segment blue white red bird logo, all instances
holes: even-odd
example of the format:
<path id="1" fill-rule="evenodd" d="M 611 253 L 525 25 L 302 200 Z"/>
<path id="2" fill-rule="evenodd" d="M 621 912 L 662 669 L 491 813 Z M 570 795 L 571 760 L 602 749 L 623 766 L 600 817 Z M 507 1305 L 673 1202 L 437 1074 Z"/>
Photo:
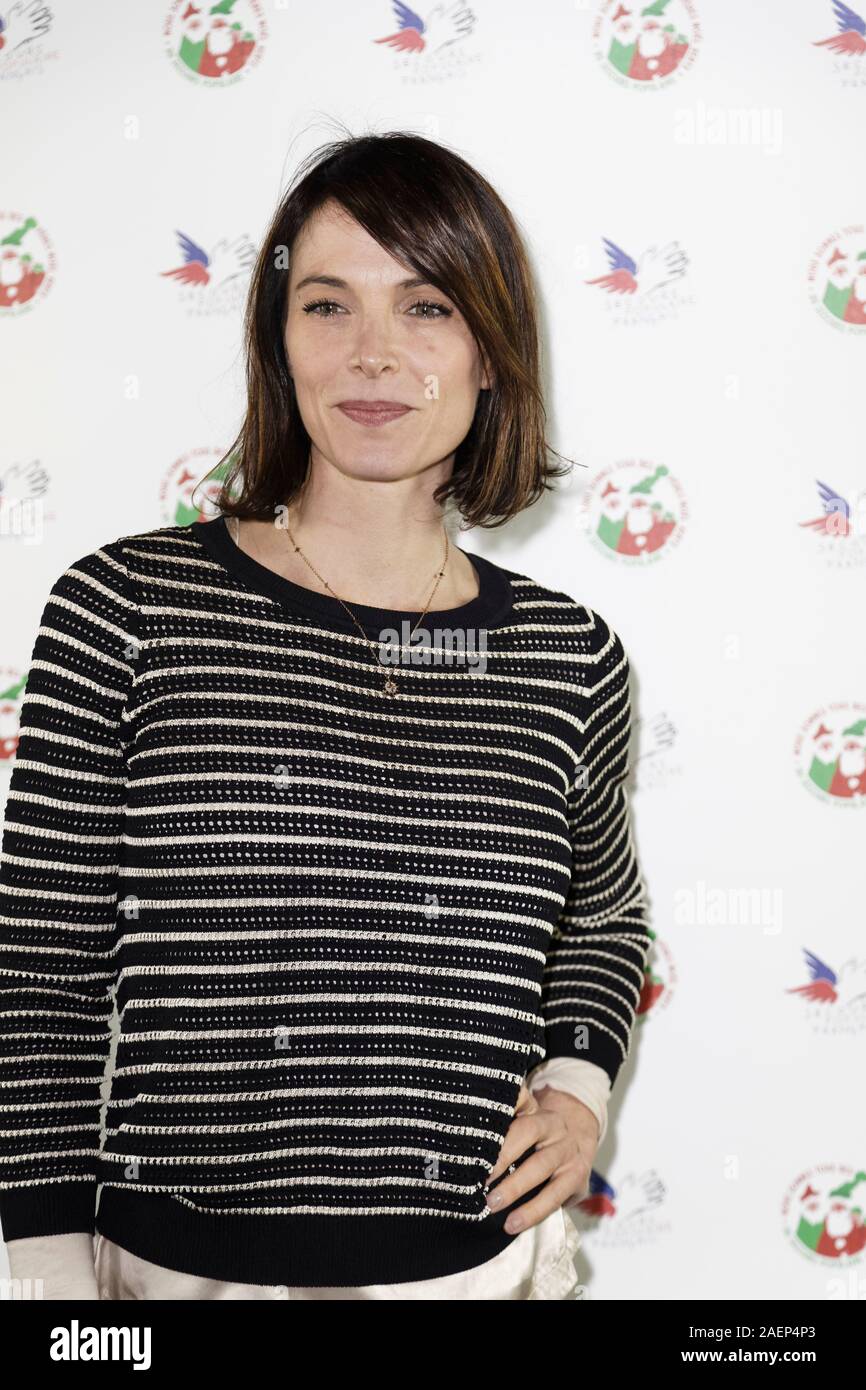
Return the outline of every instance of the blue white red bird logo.
<path id="1" fill-rule="evenodd" d="M 182 265 L 159 273 L 186 285 L 209 285 L 216 286 L 249 271 L 255 260 L 255 248 L 247 236 L 241 235 L 231 242 L 223 238 L 208 252 L 184 233 L 176 231 L 183 259 Z"/>
<path id="2" fill-rule="evenodd" d="M 846 56 L 862 55 L 866 50 L 866 20 L 840 0 L 833 0 L 833 9 L 839 31 L 828 38 L 816 41 L 814 46 L 825 46 L 835 53 Z"/>
<path id="3" fill-rule="evenodd" d="M 394 0 L 393 7 L 398 28 L 395 32 L 373 41 L 378 44 L 385 44 L 402 53 L 419 53 L 423 51 L 435 51 L 467 37 L 475 27 L 475 14 L 460 0 L 456 0 L 452 3 L 439 3 L 432 7 L 424 18 L 400 0 Z"/>
<path id="4" fill-rule="evenodd" d="M 647 295 L 682 278 L 685 274 L 688 264 L 688 257 L 678 242 L 672 241 L 661 247 L 651 246 L 636 260 L 622 248 L 607 238 L 603 238 L 603 244 L 607 255 L 609 267 L 607 274 L 586 281 L 587 284 L 599 286 L 611 294 Z"/>

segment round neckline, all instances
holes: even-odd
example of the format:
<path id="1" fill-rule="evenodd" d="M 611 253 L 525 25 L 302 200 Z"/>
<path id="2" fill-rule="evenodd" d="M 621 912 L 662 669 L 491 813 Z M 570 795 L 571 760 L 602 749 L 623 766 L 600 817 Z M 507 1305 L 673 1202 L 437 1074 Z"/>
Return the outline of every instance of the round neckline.
<path id="1" fill-rule="evenodd" d="M 190 528 L 211 556 L 233 575 L 241 579 L 256 592 L 275 599 L 289 609 L 306 613 L 324 625 L 357 634 L 357 629 L 337 598 L 307 588 L 279 575 L 238 547 L 229 532 L 225 515 L 221 514 L 209 520 L 192 522 Z M 479 593 L 472 599 L 454 608 L 428 611 L 418 628 L 480 627 L 489 628 L 502 622 L 513 606 L 513 591 L 505 571 L 483 556 L 464 550 L 479 578 Z M 366 632 L 376 636 L 385 628 L 398 627 L 404 620 L 414 625 L 422 610 L 390 610 L 351 602 L 347 598 L 347 603 Z"/>

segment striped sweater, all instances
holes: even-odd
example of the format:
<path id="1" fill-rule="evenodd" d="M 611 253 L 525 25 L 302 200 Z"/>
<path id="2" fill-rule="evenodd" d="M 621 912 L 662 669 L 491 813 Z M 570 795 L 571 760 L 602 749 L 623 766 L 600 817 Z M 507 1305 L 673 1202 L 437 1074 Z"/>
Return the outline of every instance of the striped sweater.
<path id="1" fill-rule="evenodd" d="M 178 1270 L 252 1283 L 359 1285 L 430 1278 L 481 1265 L 514 1239 L 484 1193 L 527 1072 L 545 1058 L 584 1058 L 614 1081 L 629 1049 L 649 945 L 647 893 L 634 848 L 626 785 L 630 717 L 628 655 L 598 612 L 473 553 L 480 593 L 463 606 L 426 615 L 427 649 L 404 640 L 419 615 L 351 605 L 369 638 L 365 642 L 337 600 L 286 580 L 238 549 L 221 518 L 121 537 L 76 561 L 53 584 L 35 641 L 7 807 L 0 864 L 0 1208 L 5 1239 L 81 1230 L 97 1230 L 146 1259 Z M 382 665 L 391 628 L 402 645 L 397 667 Z M 118 1030 L 109 1092 L 104 1091 L 115 1005 Z"/>

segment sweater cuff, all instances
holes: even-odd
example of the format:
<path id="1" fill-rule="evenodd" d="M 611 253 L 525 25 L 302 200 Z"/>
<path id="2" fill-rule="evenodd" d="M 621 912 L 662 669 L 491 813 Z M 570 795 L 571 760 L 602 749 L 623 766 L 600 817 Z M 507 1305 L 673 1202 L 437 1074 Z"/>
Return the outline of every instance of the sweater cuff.
<path id="1" fill-rule="evenodd" d="M 94 1178 L 78 1181 L 50 1182 L 0 1190 L 0 1220 L 4 1242 L 35 1236 L 74 1233 L 95 1234 L 95 1222 L 97 1183 Z"/>
<path id="2" fill-rule="evenodd" d="M 585 1060 L 600 1066 L 607 1073 L 612 1088 L 624 1060 L 622 1046 L 618 1039 L 604 1029 L 592 1024 L 588 1025 L 587 1045 L 579 1049 L 575 1045 L 575 1031 L 573 1022 L 564 1022 L 545 1026 L 544 1032 L 545 1052 L 542 1062 L 558 1057 L 565 1057 L 575 1060 Z"/>

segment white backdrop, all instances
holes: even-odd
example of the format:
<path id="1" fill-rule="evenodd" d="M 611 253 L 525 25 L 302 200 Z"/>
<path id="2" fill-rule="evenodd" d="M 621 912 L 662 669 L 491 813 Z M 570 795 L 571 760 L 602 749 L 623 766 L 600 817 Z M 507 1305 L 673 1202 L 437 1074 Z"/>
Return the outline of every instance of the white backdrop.
<path id="1" fill-rule="evenodd" d="M 0 464 L 0 768 L 0 793 L 7 788 L 21 687 L 48 587 L 72 560 L 120 535 L 185 519 L 190 488 L 228 448 L 243 410 L 240 326 L 251 256 L 296 163 L 311 148 L 342 133 L 410 129 L 447 143 L 479 167 L 507 200 L 525 235 L 540 288 L 551 442 L 579 464 L 568 483 L 500 531 L 463 533 L 461 544 L 595 606 L 621 635 L 632 660 L 635 716 L 633 808 L 657 937 L 645 1014 L 618 1082 L 579 1259 L 592 1298 L 866 1298 L 866 1149 L 861 1096 L 866 1028 L 866 948 L 862 941 L 866 813 L 866 689 L 863 633 L 866 509 L 862 409 L 866 336 L 866 181 L 863 164 L 866 41 L 862 17 L 835 14 L 831 0 L 667 0 L 653 4 L 488 0 L 446 6 L 416 38 L 385 0 L 204 5 L 183 19 L 188 0 L 23 1 L 0 32 L 4 143 L 0 228 L 0 335 L 5 396 Z M 200 283 L 165 274 L 187 263 L 179 233 L 208 253 Z"/>

